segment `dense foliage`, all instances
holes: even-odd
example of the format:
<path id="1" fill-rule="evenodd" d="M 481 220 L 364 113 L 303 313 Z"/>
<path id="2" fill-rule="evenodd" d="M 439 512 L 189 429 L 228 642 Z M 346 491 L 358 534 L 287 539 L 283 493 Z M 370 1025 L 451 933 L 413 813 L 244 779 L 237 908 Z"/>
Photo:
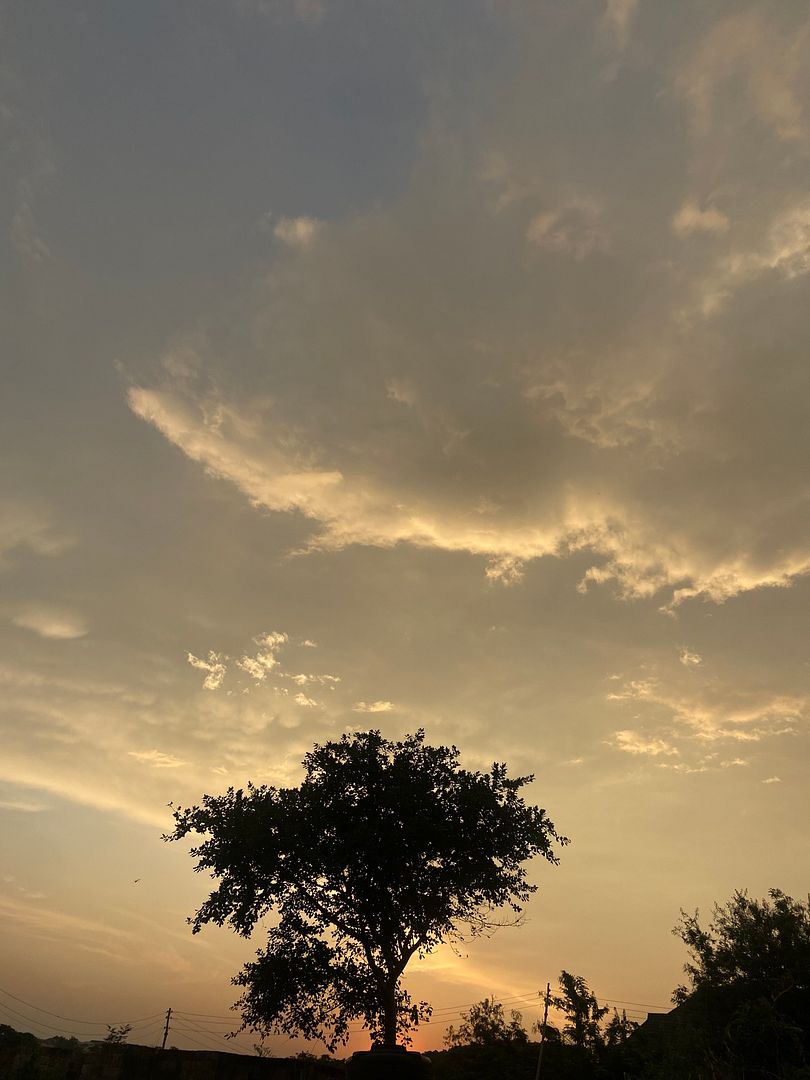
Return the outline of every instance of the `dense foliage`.
<path id="1" fill-rule="evenodd" d="M 679 986 L 673 996 L 680 1006 L 673 1015 L 673 1038 L 669 1040 L 670 1074 L 683 1073 L 685 1060 L 696 1077 L 719 1075 L 730 1078 L 810 1080 L 810 902 L 797 901 L 778 889 L 771 889 L 767 899 L 758 900 L 738 891 L 725 905 L 715 905 L 708 927 L 701 926 L 699 914 L 684 914 L 674 930 L 690 951 L 690 961 L 684 966 L 691 986 Z"/>
<path id="2" fill-rule="evenodd" d="M 199 871 L 207 870 L 220 882 L 192 919 L 195 933 L 207 922 L 227 923 L 247 937 L 265 914 L 275 916 L 265 946 L 234 980 L 245 992 L 239 1000 L 244 1025 L 260 1032 L 277 1032 L 322 1040 L 331 1048 L 347 1038 L 349 1021 L 360 1018 L 375 1037 L 391 1045 L 430 1013 L 426 1003 L 413 1003 L 400 981 L 411 956 L 427 954 L 442 941 L 495 928 L 497 909 L 507 907 L 517 914 L 536 887 L 528 881 L 525 863 L 536 854 L 555 864 L 554 842 L 565 844 L 543 810 L 526 804 L 519 792 L 533 777 L 508 778 L 506 765 L 495 763 L 488 774 L 461 769 L 457 748 L 427 746 L 422 731 L 394 743 L 369 730 L 317 746 L 304 758 L 304 781 L 296 788 L 255 787 L 204 797 L 201 806 L 176 810 L 172 841 L 196 832 L 207 838 L 192 850 Z"/>

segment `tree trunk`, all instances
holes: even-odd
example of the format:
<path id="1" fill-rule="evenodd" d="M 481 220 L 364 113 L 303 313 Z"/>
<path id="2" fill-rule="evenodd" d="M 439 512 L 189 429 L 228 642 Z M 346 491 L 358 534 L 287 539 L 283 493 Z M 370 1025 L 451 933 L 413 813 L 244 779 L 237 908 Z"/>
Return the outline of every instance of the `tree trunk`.
<path id="1" fill-rule="evenodd" d="M 396 990 L 397 980 L 386 984 L 383 991 L 383 1045 L 387 1048 L 394 1048 L 397 1044 L 397 1021 Z"/>

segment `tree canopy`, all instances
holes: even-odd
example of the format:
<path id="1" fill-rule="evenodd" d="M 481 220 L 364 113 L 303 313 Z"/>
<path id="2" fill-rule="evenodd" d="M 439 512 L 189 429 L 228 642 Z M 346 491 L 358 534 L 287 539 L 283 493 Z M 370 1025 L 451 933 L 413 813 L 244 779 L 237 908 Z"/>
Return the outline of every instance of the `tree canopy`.
<path id="1" fill-rule="evenodd" d="M 771 889 L 766 899 L 758 900 L 739 890 L 724 905 L 715 905 L 708 925 L 704 929 L 697 911 L 691 916 L 682 911 L 680 923 L 672 931 L 684 941 L 691 955 L 685 967 L 691 986 L 679 986 L 672 997 L 679 1002 L 689 1034 L 689 1049 L 735 1078 L 810 1077 L 810 902 L 797 901 L 778 889 Z M 675 1061 L 676 1070 L 683 1072 L 683 1061 Z"/>
<path id="2" fill-rule="evenodd" d="M 777 997 L 795 988 L 810 988 L 810 896 L 807 903 L 795 900 L 778 889 L 770 889 L 768 898 L 760 901 L 749 897 L 745 891 L 737 891 L 725 905 L 714 905 L 713 918 L 706 929 L 701 928 L 699 911 L 689 916 L 682 909 L 680 922 L 673 931 L 689 949 L 692 958 L 684 967 L 693 991 L 703 986 L 718 987 L 744 983 L 755 986 L 770 997 Z M 690 991 L 680 986 L 675 993 L 676 1000 L 683 1000 Z"/>
<path id="3" fill-rule="evenodd" d="M 519 1011 L 511 1010 L 509 1022 L 505 1017 L 503 1005 L 493 999 L 486 998 L 479 1003 L 473 1004 L 462 1016 L 463 1022 L 457 1026 L 450 1025 L 444 1038 L 447 1046 L 463 1046 L 468 1045 L 489 1046 L 505 1044 L 528 1044 L 528 1035 L 522 1023 L 522 1016 Z"/>
<path id="4" fill-rule="evenodd" d="M 566 1022 L 562 1032 L 564 1039 L 573 1045 L 595 1055 L 601 1047 L 603 1041 L 601 1029 L 602 1021 L 609 1010 L 607 1006 L 600 1006 L 596 997 L 590 989 L 585 979 L 563 970 L 559 978 L 560 994 L 552 996 L 551 1004 L 565 1015 Z"/>
<path id="5" fill-rule="evenodd" d="M 175 828 L 165 839 L 176 840 L 196 832 L 206 838 L 192 851 L 197 871 L 208 871 L 220 882 L 191 920 L 195 933 L 206 923 L 228 924 L 247 938 L 263 916 L 273 916 L 265 947 L 233 980 L 245 990 L 238 1002 L 246 1028 L 320 1039 L 331 1049 L 348 1038 L 348 1022 L 360 1018 L 375 1038 L 391 1046 L 431 1012 L 425 1002 L 414 1004 L 400 980 L 411 957 L 427 954 L 441 942 L 484 932 L 497 926 L 496 910 L 507 907 L 517 914 L 537 887 L 527 879 L 526 861 L 537 855 L 556 865 L 555 843 L 566 844 L 542 809 L 527 805 L 519 792 L 533 777 L 508 777 L 506 765 L 495 763 L 488 774 L 461 769 L 456 747 L 429 747 L 422 730 L 391 743 L 376 730 L 354 733 L 314 747 L 303 759 L 304 778 L 299 787 L 283 788 L 252 785 L 217 796 L 203 795 L 202 805 L 174 810 Z"/>

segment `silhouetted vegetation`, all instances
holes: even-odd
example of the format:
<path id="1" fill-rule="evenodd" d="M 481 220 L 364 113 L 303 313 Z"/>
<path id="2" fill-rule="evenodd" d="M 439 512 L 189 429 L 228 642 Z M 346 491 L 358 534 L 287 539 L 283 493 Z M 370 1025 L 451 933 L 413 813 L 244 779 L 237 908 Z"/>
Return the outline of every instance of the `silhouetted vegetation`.
<path id="1" fill-rule="evenodd" d="M 758 901 L 739 891 L 725 905 L 715 905 L 708 927 L 701 926 L 699 912 L 689 915 L 683 912 L 674 933 L 681 938 L 691 954 L 685 969 L 690 985 L 677 987 L 673 999 L 679 1006 L 669 1017 L 661 1039 L 660 1059 L 653 1059 L 649 1076 L 692 1076 L 753 1080 L 810 1078 L 810 904 L 797 901 L 777 889 L 771 889 L 768 899 Z"/>
<path id="2" fill-rule="evenodd" d="M 541 1038 L 543 1042 L 541 1077 L 545 1080 L 592 1080 L 624 1077 L 627 1063 L 626 1040 L 637 1025 L 616 1013 L 607 1021 L 608 1007 L 600 1005 L 583 978 L 563 971 L 559 979 L 559 992 L 551 998 L 552 1005 L 563 1013 L 565 1020 L 562 1031 L 550 1023 L 539 1022 L 529 1031 L 524 1027 L 522 1015 L 513 1009 L 507 1021 L 501 1004 L 489 999 L 473 1006 L 463 1016 L 463 1024 L 449 1029 L 446 1038 L 448 1050 L 432 1054 L 435 1080 L 477 1080 L 482 1077 L 497 1077 L 506 1080 L 534 1080 L 537 1071 Z"/>
<path id="3" fill-rule="evenodd" d="M 104 1041 L 111 1044 L 121 1044 L 126 1042 L 132 1029 L 131 1025 L 127 1024 L 121 1025 L 107 1025 L 108 1033 Z"/>
<path id="4" fill-rule="evenodd" d="M 641 1027 L 599 1002 L 584 979 L 563 970 L 550 1004 L 562 1018 L 562 1027 L 538 1023 L 528 1030 L 519 1011 L 505 1012 L 501 1004 L 489 998 L 472 1006 L 446 1034 L 447 1050 L 429 1053 L 435 1080 L 535 1080 L 542 1037 L 543 1053 L 539 1080 L 810 1080 L 810 906 L 774 889 L 762 902 L 738 891 L 726 905 L 716 905 L 708 926 L 701 925 L 699 913 L 683 914 L 675 931 L 691 954 L 685 968 L 689 983 L 675 990 L 676 1007 L 669 1013 L 652 1014 Z M 214 1075 L 242 1080 L 260 1076 L 282 1080 L 310 1080 L 342 1076 L 342 1064 L 304 1052 L 295 1059 L 261 1059 L 217 1053 L 185 1052 L 123 1045 L 121 1039 L 89 1044 L 57 1036 L 43 1043 L 33 1036 L 0 1024 L 0 1076 L 15 1080 L 66 1080 L 77 1077 L 138 1080 L 142 1077 L 189 1078 Z M 230 817 L 235 793 L 218 828 L 230 821 L 234 831 L 231 843 L 241 843 L 251 831 Z M 522 781 L 508 781 L 467 773 L 471 792 L 485 779 L 488 785 L 510 783 L 515 794 Z M 358 778 L 374 775 L 369 768 L 353 774 L 351 790 L 366 798 L 369 789 Z M 315 749 L 345 748 L 345 761 L 354 762 L 355 738 Z M 435 760 L 458 772 L 453 751 L 443 750 Z M 426 749 L 419 735 L 405 740 L 419 756 Z M 364 752 L 373 756 L 384 748 L 373 740 Z M 491 806 L 491 796 L 484 796 L 478 807 Z M 394 744 L 389 761 L 395 761 L 400 744 Z M 360 801 L 360 821 L 367 821 Z M 246 813 L 260 813 L 258 805 Z M 271 808 L 269 822 L 277 821 Z"/>
<path id="5" fill-rule="evenodd" d="M 172 841 L 196 832 L 207 838 L 192 851 L 198 870 L 209 870 L 220 882 L 192 920 L 195 933 L 207 922 L 228 923 L 241 935 L 248 937 L 261 917 L 274 911 L 279 921 L 268 933 L 267 944 L 233 981 L 246 990 L 237 1003 L 245 1026 L 260 1033 L 276 1032 L 321 1040 L 331 1048 L 347 1038 L 349 1021 L 361 1019 L 376 1039 L 391 1047 L 431 1012 L 426 1002 L 414 1003 L 400 982 L 411 956 L 426 954 L 441 942 L 490 931 L 499 925 L 495 913 L 505 906 L 516 916 L 536 886 L 528 882 L 524 863 L 537 854 L 556 864 L 552 843 L 566 844 L 542 809 L 526 805 L 519 792 L 533 777 L 509 778 L 503 763 L 482 774 L 461 769 L 457 748 L 427 746 L 422 731 L 394 743 L 369 730 L 315 747 L 304 759 L 305 778 L 298 788 L 255 787 L 203 798 L 202 806 L 176 810 Z"/>

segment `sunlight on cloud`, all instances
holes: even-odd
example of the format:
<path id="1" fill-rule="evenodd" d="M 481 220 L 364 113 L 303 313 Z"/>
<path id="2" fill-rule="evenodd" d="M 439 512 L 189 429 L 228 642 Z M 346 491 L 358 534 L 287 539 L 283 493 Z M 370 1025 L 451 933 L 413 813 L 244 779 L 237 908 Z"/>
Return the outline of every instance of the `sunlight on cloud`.
<path id="1" fill-rule="evenodd" d="M 703 659 L 698 653 L 691 651 L 688 648 L 684 647 L 680 650 L 679 657 L 680 663 L 687 667 L 692 666 L 697 666 L 703 664 Z"/>
<path id="2" fill-rule="evenodd" d="M 743 758 L 720 759 L 718 751 L 706 749 L 714 744 L 745 744 L 751 747 L 773 737 L 797 734 L 807 708 L 807 700 L 802 697 L 737 688 L 725 688 L 711 680 L 701 685 L 691 682 L 687 689 L 668 688 L 657 678 L 647 677 L 627 681 L 622 688 L 607 695 L 609 701 L 633 705 L 637 718 L 646 720 L 644 731 L 623 730 L 614 733 L 613 741 L 617 748 L 632 754 L 658 756 L 662 754 L 685 757 L 684 763 L 670 767 L 683 772 L 706 771 L 746 765 L 750 762 Z"/>
<path id="3" fill-rule="evenodd" d="M 291 248 L 304 249 L 309 248 L 315 241 L 322 227 L 323 223 L 311 217 L 303 216 L 297 218 L 281 217 L 273 228 L 273 234 Z"/>
<path id="4" fill-rule="evenodd" d="M 87 627 L 83 619 L 74 613 L 47 606 L 34 606 L 24 609 L 12 618 L 13 625 L 30 630 L 42 637 L 60 640 L 70 640 L 83 637 L 88 633 Z"/>
<path id="5" fill-rule="evenodd" d="M 251 676 L 255 681 L 260 682 L 264 681 L 269 673 L 279 666 L 277 652 L 289 641 L 287 633 L 272 631 L 268 633 L 263 633 L 254 638 L 254 643 L 260 647 L 258 652 L 254 656 L 244 655 L 237 662 L 237 666 Z"/>
<path id="6" fill-rule="evenodd" d="M 728 217 L 714 207 L 710 206 L 702 210 L 694 201 L 686 201 L 672 219 L 672 229 L 678 236 L 686 236 L 697 233 L 720 234 L 727 232 L 730 224 Z"/>
<path id="7" fill-rule="evenodd" d="M 726 304 L 736 291 L 766 274 L 775 274 L 789 281 L 810 271 L 810 201 L 805 200 L 780 212 L 769 225 L 762 247 L 758 249 L 740 250 L 723 257 L 702 284 L 702 309 L 705 314 L 714 314 Z"/>
<path id="8" fill-rule="evenodd" d="M 353 707 L 353 711 L 365 713 L 382 713 L 391 711 L 395 708 L 393 702 L 385 700 L 380 700 L 372 702 L 358 701 Z"/>
<path id="9" fill-rule="evenodd" d="M 228 658 L 221 654 L 210 651 L 207 659 L 198 658 L 191 653 L 187 653 L 187 661 L 194 668 L 207 672 L 206 676 L 202 684 L 204 689 L 215 690 L 220 687 L 225 677 L 227 669 L 225 662 Z"/>
<path id="10" fill-rule="evenodd" d="M 305 552 L 337 550 L 355 544 L 390 547 L 400 543 L 488 557 L 488 579 L 507 585 L 519 580 L 525 560 L 590 551 L 598 557 L 581 580 L 580 589 L 612 583 L 625 598 L 643 599 L 670 589 L 663 611 L 671 612 L 687 600 L 703 596 L 719 604 L 742 591 L 769 586 L 785 587 L 810 568 L 810 548 L 778 549 L 770 562 L 753 561 L 746 551 L 707 547 L 705 529 L 695 530 L 690 513 L 673 522 L 667 506 L 655 505 L 634 493 L 631 485 L 618 489 L 615 478 L 601 477 L 607 491 L 591 492 L 599 476 L 572 477 L 560 491 L 539 492 L 535 510 L 531 493 L 520 516 L 500 510 L 495 501 L 481 514 L 481 494 L 472 487 L 467 504 L 463 488 L 451 500 L 439 498 L 428 489 L 397 492 L 397 474 L 375 477 L 348 460 L 339 467 L 321 462 L 328 450 L 306 442 L 300 426 L 290 439 L 282 423 L 210 397 L 198 400 L 189 388 L 178 385 L 160 390 L 132 389 L 129 396 L 132 409 L 213 476 L 231 481 L 254 505 L 281 512 L 300 511 L 319 526 L 305 544 Z M 611 411 L 609 423 L 642 438 L 656 429 L 653 420 Z M 549 400 L 548 416 L 557 416 L 556 392 L 535 380 L 530 393 L 520 392 L 515 402 Z M 571 433 L 622 450 L 627 435 L 590 435 L 584 415 Z M 652 389 L 625 392 L 628 408 L 645 410 L 656 399 Z M 677 442 L 652 443 L 656 455 L 673 456 Z M 760 510 L 748 528 L 767 529 L 767 515 Z M 643 455 L 631 464 L 641 482 L 646 470 Z M 592 391 L 583 402 L 602 404 Z M 577 416 L 566 403 L 564 418 Z M 711 511 L 722 516 L 721 505 Z"/>
<path id="11" fill-rule="evenodd" d="M 153 749 L 148 751 L 128 751 L 128 755 L 138 761 L 144 764 L 150 765 L 156 768 L 177 768 L 186 765 L 187 762 Z"/>
<path id="12" fill-rule="evenodd" d="M 656 757 L 660 755 L 676 755 L 680 752 L 673 746 L 662 739 L 648 737 L 636 731 L 626 729 L 615 732 L 614 737 L 616 746 L 625 752 L 636 755 L 642 755 Z"/>

